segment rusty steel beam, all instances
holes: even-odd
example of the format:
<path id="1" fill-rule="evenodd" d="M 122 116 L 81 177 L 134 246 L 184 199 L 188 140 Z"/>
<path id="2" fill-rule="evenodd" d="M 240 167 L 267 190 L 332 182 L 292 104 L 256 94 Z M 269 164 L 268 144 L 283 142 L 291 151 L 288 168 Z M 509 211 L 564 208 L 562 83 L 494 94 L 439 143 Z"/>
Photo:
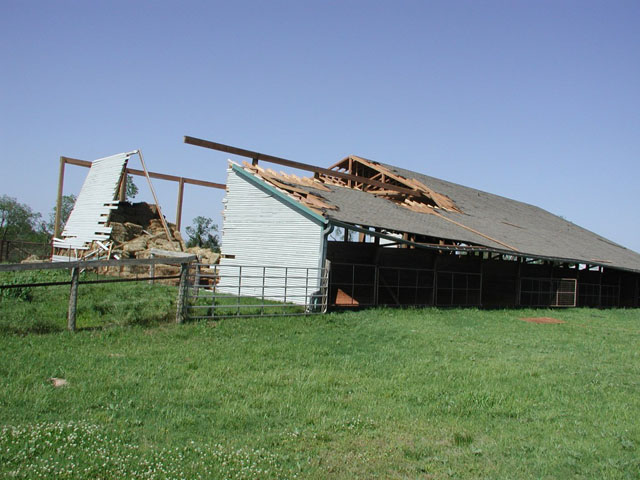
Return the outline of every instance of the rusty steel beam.
<path id="1" fill-rule="evenodd" d="M 376 181 L 368 178 L 336 171 L 321 167 L 290 160 L 270 155 L 205 140 L 188 136 L 184 136 L 184 143 L 220 151 L 253 159 L 254 166 L 260 160 L 285 166 L 301 170 L 309 171 L 326 176 L 369 185 L 374 186 L 379 188 L 383 188 L 418 197 L 423 196 L 420 191 L 414 190 Z"/>

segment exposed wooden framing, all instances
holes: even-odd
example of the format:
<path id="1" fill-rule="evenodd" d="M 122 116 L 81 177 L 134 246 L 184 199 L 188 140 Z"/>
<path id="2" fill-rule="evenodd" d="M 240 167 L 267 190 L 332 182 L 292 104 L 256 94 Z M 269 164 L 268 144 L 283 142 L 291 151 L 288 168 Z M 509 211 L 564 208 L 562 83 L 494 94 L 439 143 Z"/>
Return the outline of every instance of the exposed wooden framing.
<path id="1" fill-rule="evenodd" d="M 165 219 L 162 213 L 161 208 L 156 195 L 155 190 L 152 183 L 147 170 L 146 167 L 141 150 L 137 151 L 139 157 L 146 177 L 155 202 L 159 217 L 163 226 L 164 231 L 171 246 L 174 247 L 172 237 Z"/>
<path id="2" fill-rule="evenodd" d="M 367 178 L 343 173 L 325 168 L 273 156 L 209 141 L 188 136 L 184 136 L 185 143 L 237 155 L 290 167 L 301 170 L 310 171 L 320 175 L 339 178 L 345 180 L 351 180 L 355 182 L 390 189 L 411 195 L 416 195 L 417 191 L 406 188 L 398 187 L 373 180 Z"/>
<path id="3" fill-rule="evenodd" d="M 58 184 L 57 198 L 56 205 L 56 212 L 54 222 L 54 237 L 59 239 L 60 235 L 61 211 L 62 206 L 63 186 L 64 180 L 65 164 L 64 157 L 60 157 L 59 175 Z"/>
<path id="4" fill-rule="evenodd" d="M 184 190 L 184 185 L 185 183 L 184 178 L 181 177 L 178 184 L 177 210 L 176 211 L 176 229 L 180 232 L 181 224 L 182 209 Z"/>
<path id="5" fill-rule="evenodd" d="M 289 184 L 290 183 L 301 186 L 309 186 L 313 188 L 318 188 L 315 181 L 308 179 L 308 185 L 303 182 L 296 175 L 279 174 L 271 169 L 265 169 L 257 165 L 249 165 L 246 161 L 242 164 L 251 172 L 279 189 L 284 191 L 292 195 L 299 201 L 318 213 L 322 215 L 322 210 L 335 210 L 337 207 L 328 203 L 320 196 L 315 194 L 304 188 L 300 188 Z M 329 191 L 324 185 L 321 190 Z"/>
<path id="6" fill-rule="evenodd" d="M 422 196 L 430 199 L 439 207 L 443 209 L 456 212 L 461 212 L 455 204 L 450 198 L 433 190 L 418 180 L 413 178 L 409 178 L 393 173 L 392 171 L 376 162 L 356 156 L 349 156 L 350 162 L 354 161 L 358 164 L 368 168 L 378 173 L 374 176 L 383 175 L 383 181 L 388 184 L 390 179 L 394 181 L 401 186 L 412 188 L 421 193 Z"/>
<path id="7" fill-rule="evenodd" d="M 148 171 L 149 177 L 156 179 L 178 182 L 182 179 L 185 184 L 189 184 L 213 188 L 222 189 L 226 188 L 225 184 L 216 183 L 202 180 L 165 174 L 156 172 Z M 90 168 L 92 162 L 68 157 L 61 156 L 61 160 L 66 164 Z M 137 176 L 146 176 L 144 171 L 130 168 L 126 168 L 126 173 Z"/>
<path id="8" fill-rule="evenodd" d="M 126 171 L 122 174 L 119 185 L 119 201 L 122 202 L 126 201 L 126 190 L 128 178 Z"/>
<path id="9" fill-rule="evenodd" d="M 56 216 L 54 222 L 54 237 L 59 237 L 61 232 L 61 219 L 58 213 L 61 209 L 65 168 L 66 164 L 88 168 L 92 166 L 92 162 L 69 157 L 60 156 L 60 170 L 58 184 L 58 195 L 56 205 Z M 179 186 L 178 198 L 181 199 L 183 195 L 184 184 L 194 185 L 225 190 L 226 186 L 223 184 L 196 179 L 171 175 L 148 171 L 149 177 L 162 180 L 178 182 Z M 126 192 L 126 175 L 146 176 L 144 171 L 130 168 L 126 168 L 121 185 L 120 196 L 121 200 L 125 199 L 122 192 Z M 178 209 L 176 216 L 176 225 L 178 230 L 180 230 L 182 209 L 182 202 L 180 199 Z"/>

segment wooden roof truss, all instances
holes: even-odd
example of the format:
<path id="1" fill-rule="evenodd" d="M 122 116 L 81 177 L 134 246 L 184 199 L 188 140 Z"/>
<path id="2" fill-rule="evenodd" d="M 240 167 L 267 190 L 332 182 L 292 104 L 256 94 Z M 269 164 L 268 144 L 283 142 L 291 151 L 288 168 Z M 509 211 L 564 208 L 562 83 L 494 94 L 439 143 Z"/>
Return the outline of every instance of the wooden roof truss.
<path id="1" fill-rule="evenodd" d="M 293 174 L 287 174 L 283 172 L 276 172 L 271 169 L 265 169 L 260 166 L 243 162 L 243 167 L 258 177 L 269 183 L 280 190 L 288 194 L 313 211 L 321 215 L 323 210 L 337 210 L 336 206 L 329 203 L 323 197 L 307 189 L 310 187 L 318 190 L 329 191 L 321 180 L 308 177 L 299 177 Z"/>
<path id="2" fill-rule="evenodd" d="M 379 163 L 354 155 L 350 155 L 329 168 L 333 170 L 361 178 L 373 180 L 382 185 L 360 182 L 342 178 L 320 175 L 326 182 L 361 190 L 389 200 L 403 207 L 422 213 L 435 213 L 434 210 L 440 210 L 461 213 L 454 201 L 447 196 L 433 190 L 415 178 L 407 178 L 392 171 L 387 167 Z"/>

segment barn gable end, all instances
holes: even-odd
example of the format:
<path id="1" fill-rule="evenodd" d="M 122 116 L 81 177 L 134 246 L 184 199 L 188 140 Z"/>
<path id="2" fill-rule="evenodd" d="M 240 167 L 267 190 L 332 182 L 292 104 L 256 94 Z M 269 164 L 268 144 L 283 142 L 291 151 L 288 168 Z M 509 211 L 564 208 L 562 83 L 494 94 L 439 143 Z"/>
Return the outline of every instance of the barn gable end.
<path id="1" fill-rule="evenodd" d="M 237 286 L 238 267 L 243 267 L 242 275 L 248 277 L 262 277 L 262 269 L 266 267 L 278 267 L 267 272 L 266 282 L 272 286 L 266 290 L 266 297 L 276 299 L 281 293 L 276 287 L 284 284 L 284 276 L 300 276 L 309 269 L 308 277 L 315 281 L 319 276 L 318 269 L 322 268 L 326 245 L 324 232 L 325 220 L 319 215 L 290 199 L 276 189 L 231 163 L 228 170 L 227 191 L 224 201 L 224 222 L 222 234 L 222 248 L 223 256 L 219 267 L 222 274 L 221 291 L 229 290 L 230 294 Z M 243 280 L 241 294 L 260 296 L 263 279 L 259 278 L 252 281 Z M 295 298 L 298 293 L 294 290 L 290 299 L 293 303 L 305 303 L 305 298 Z M 317 285 L 305 285 L 305 291 L 309 288 L 318 289 Z M 296 282 L 289 278 L 289 287 Z"/>

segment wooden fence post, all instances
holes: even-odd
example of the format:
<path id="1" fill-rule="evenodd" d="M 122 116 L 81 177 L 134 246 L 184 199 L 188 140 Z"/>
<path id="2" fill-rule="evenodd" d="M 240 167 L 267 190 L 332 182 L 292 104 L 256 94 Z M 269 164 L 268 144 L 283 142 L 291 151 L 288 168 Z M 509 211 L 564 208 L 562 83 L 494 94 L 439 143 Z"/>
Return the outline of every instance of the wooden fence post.
<path id="1" fill-rule="evenodd" d="M 76 319 L 77 301 L 79 278 L 79 267 L 73 267 L 71 274 L 71 284 L 69 301 L 68 314 L 68 321 L 67 328 L 71 331 L 75 331 L 76 327 Z"/>
<path id="2" fill-rule="evenodd" d="M 182 323 L 185 321 L 187 314 L 188 292 L 188 277 L 189 263 L 181 263 L 180 281 L 178 291 L 177 302 L 176 323 Z"/>
<path id="3" fill-rule="evenodd" d="M 149 276 L 151 277 L 149 281 L 147 282 L 153 285 L 154 284 L 155 272 L 155 264 L 150 264 L 149 267 Z M 152 252 L 150 256 L 150 258 L 155 258 L 155 254 Z"/>

